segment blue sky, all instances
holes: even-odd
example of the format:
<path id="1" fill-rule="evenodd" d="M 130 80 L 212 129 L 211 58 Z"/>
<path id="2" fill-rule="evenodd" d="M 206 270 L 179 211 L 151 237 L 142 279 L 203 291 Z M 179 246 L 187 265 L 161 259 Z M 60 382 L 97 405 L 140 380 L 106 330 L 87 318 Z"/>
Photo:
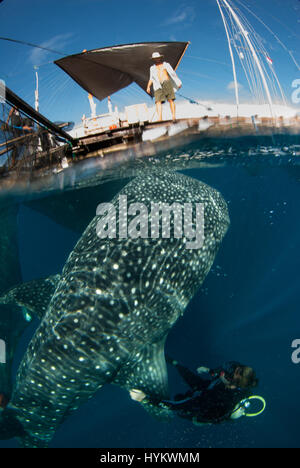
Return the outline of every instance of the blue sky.
<path id="1" fill-rule="evenodd" d="M 117 44 L 152 41 L 192 41 L 189 49 L 178 70 L 179 75 L 184 83 L 182 94 L 197 99 L 207 99 L 233 101 L 235 92 L 230 85 L 233 79 L 229 52 L 223 25 L 215 0 L 148 0 L 144 1 L 130 0 L 3 0 L 0 4 L 0 12 L 1 36 L 38 44 L 66 54 L 80 53 L 83 49 L 93 49 Z M 40 87 L 40 111 L 53 120 L 72 120 L 79 121 L 83 113 L 89 114 L 89 106 L 86 92 L 52 63 L 59 55 L 21 45 L 0 41 L 0 79 L 4 79 L 8 86 L 31 104 L 34 105 L 34 65 L 39 65 Z M 287 51 L 291 51 L 296 62 L 300 64 L 300 0 L 242 0 L 243 3 L 262 19 L 286 47 L 286 51 L 275 37 L 253 17 L 246 15 L 257 32 L 263 37 L 265 46 L 274 62 L 274 66 L 291 105 L 292 83 L 295 79 L 300 79 L 300 72 Z M 151 103 L 150 98 L 134 85 L 113 96 L 113 102 L 121 108 L 125 105 L 137 102 Z M 238 79 L 241 86 L 241 98 L 250 101 L 246 79 L 238 67 Z M 106 112 L 106 102 L 97 105 L 98 112 Z"/>

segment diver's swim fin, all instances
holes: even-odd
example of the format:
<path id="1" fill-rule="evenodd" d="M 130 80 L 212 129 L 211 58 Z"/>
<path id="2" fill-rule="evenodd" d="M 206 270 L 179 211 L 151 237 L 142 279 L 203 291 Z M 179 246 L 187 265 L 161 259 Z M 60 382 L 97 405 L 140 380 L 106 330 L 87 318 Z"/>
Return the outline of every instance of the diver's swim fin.
<path id="1" fill-rule="evenodd" d="M 170 355 L 166 355 L 165 357 L 167 364 L 169 364 L 176 367 L 178 365 L 178 361 L 177 361 L 169 356 Z"/>
<path id="2" fill-rule="evenodd" d="M 60 279 L 60 275 L 56 275 L 43 279 L 36 280 L 26 283 L 24 283 L 9 290 L 0 297 L 0 304 L 11 305 L 17 305 L 21 307 L 25 307 L 26 309 L 34 314 L 39 318 L 42 319 L 46 311 Z"/>

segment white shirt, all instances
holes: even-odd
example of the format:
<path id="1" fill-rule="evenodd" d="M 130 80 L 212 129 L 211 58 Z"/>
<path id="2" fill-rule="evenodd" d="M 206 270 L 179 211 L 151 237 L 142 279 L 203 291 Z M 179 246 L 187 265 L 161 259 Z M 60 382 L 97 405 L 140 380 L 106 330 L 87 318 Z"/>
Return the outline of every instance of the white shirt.
<path id="1" fill-rule="evenodd" d="M 163 62 L 163 66 L 169 75 L 173 83 L 172 82 L 174 89 L 175 93 L 182 85 L 181 81 L 178 77 L 176 73 L 170 64 L 166 62 Z M 154 65 L 150 67 L 150 79 L 153 83 L 153 87 L 154 91 L 158 90 L 158 89 L 162 88 L 158 75 L 157 67 L 158 66 Z"/>

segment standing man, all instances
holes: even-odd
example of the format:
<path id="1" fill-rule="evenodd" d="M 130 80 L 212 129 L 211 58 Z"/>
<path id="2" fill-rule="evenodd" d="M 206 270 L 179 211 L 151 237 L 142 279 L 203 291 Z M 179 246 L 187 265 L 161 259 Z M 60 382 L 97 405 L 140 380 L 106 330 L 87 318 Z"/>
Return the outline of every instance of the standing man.
<path id="1" fill-rule="evenodd" d="M 14 139 L 17 139 L 23 135 L 23 120 L 19 112 L 16 108 L 12 107 L 10 111 L 7 119 L 6 122 L 7 125 L 11 124 L 10 130 Z M 21 146 L 20 142 L 15 142 L 11 153 L 11 167 L 15 166 L 15 164 L 19 156 Z"/>
<path id="2" fill-rule="evenodd" d="M 168 101 L 171 109 L 173 122 L 176 122 L 175 91 L 183 86 L 181 81 L 172 67 L 169 63 L 163 61 L 164 56 L 157 52 L 152 53 L 152 60 L 154 61 L 154 65 L 150 69 L 150 79 L 147 88 L 147 93 L 151 95 L 151 86 L 153 85 L 156 107 L 159 121 L 162 121 L 162 104 L 166 101 Z"/>
<path id="3" fill-rule="evenodd" d="M 22 118 L 17 108 L 12 107 L 10 111 L 6 122 L 8 126 L 10 121 L 10 129 L 14 138 L 17 139 L 22 136 L 28 135 L 32 132 L 34 132 L 34 126 L 32 121 L 28 118 Z M 22 152 L 22 149 L 27 149 L 28 155 L 33 154 L 36 149 L 33 144 L 34 140 L 32 139 L 22 139 L 22 141 L 16 141 L 14 144 L 11 155 L 11 167 L 14 167 L 18 159 L 26 153 Z"/>

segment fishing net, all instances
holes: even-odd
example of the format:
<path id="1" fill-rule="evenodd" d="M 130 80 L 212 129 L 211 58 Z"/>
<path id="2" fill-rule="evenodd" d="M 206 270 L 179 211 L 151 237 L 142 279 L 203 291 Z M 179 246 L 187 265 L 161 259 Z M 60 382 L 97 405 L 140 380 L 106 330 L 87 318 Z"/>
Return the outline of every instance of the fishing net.
<path id="1" fill-rule="evenodd" d="M 62 166 L 66 153 L 66 147 L 65 142 L 45 128 L 6 102 L 0 104 L 0 177 L 4 177 L 14 173 L 30 172 L 34 170 L 52 168 Z"/>

